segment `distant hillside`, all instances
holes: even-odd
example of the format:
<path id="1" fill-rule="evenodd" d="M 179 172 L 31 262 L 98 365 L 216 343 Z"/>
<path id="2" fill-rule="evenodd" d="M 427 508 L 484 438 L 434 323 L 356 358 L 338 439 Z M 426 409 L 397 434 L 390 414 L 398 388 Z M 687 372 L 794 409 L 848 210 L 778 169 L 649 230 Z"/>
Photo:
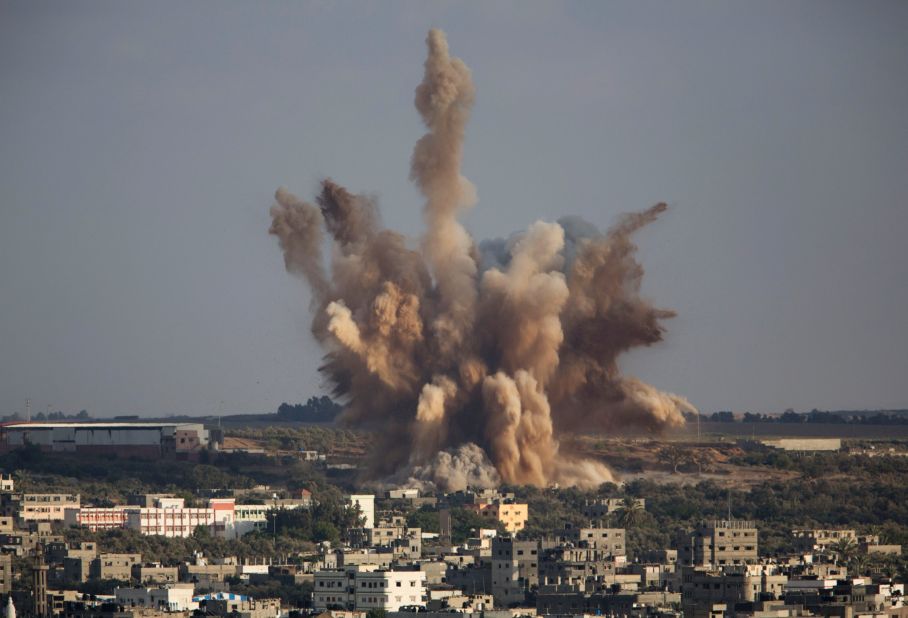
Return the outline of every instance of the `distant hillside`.
<path id="1" fill-rule="evenodd" d="M 904 409 L 884 410 L 852 410 L 822 411 L 814 409 L 809 412 L 796 412 L 790 409 L 780 414 L 765 414 L 746 412 L 742 414 L 729 411 L 714 412 L 710 415 L 700 414 L 698 419 L 702 422 L 709 422 L 730 423 L 739 422 L 751 424 L 756 423 L 779 423 L 794 424 L 809 423 L 832 424 L 873 425 L 908 425 L 908 410 Z M 697 414 L 684 415 L 688 421 L 697 422 Z"/>

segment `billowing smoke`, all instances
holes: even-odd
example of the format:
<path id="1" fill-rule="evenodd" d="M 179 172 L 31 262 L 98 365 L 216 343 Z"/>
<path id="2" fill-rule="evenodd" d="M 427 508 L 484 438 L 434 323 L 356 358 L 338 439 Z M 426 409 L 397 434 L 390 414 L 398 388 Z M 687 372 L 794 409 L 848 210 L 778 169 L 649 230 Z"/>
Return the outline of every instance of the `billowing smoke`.
<path id="1" fill-rule="evenodd" d="M 477 201 L 473 186 L 461 173 L 464 133 L 475 95 L 470 72 L 461 60 L 450 57 L 444 33 L 433 29 L 427 37 L 428 53 L 423 80 L 416 90 L 415 103 L 428 131 L 414 146 L 410 176 L 425 197 L 423 212 L 427 230 L 417 251 L 400 234 L 382 227 L 374 199 L 354 194 L 326 179 L 313 205 L 281 189 L 277 191 L 270 232 L 278 237 L 287 270 L 304 278 L 312 290 L 313 334 L 327 351 L 321 371 L 347 406 L 342 420 L 377 432 L 371 469 L 380 477 L 450 489 L 507 482 L 542 486 L 553 483 L 593 486 L 613 479 L 602 464 L 573 457 L 559 448 L 559 432 L 641 429 L 656 431 L 683 423 L 682 411 L 694 409 L 686 400 L 619 373 L 617 358 L 628 349 L 660 342 L 664 331 L 661 321 L 674 313 L 655 308 L 639 296 L 642 269 L 631 236 L 665 210 L 665 203 L 624 217 L 606 233 L 577 218 L 534 223 L 523 233 L 477 245 L 457 217 Z M 327 264 L 322 252 L 330 245 L 330 260 Z"/>

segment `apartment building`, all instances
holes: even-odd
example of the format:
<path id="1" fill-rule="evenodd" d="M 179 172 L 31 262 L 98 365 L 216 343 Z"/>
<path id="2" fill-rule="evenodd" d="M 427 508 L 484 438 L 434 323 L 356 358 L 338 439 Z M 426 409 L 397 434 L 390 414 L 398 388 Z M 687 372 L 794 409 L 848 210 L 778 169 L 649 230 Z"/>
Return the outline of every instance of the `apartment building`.
<path id="1" fill-rule="evenodd" d="M 371 566 L 354 566 L 341 569 L 318 571 L 314 577 L 313 607 L 317 610 L 340 609 L 363 611 L 381 609 L 390 612 L 399 611 L 407 606 L 425 607 L 427 602 L 426 583 L 426 573 L 420 570 L 395 570 L 377 569 Z"/>
<path id="2" fill-rule="evenodd" d="M 372 528 L 375 524 L 375 496 L 370 494 L 361 494 L 359 495 L 350 495 L 347 500 L 347 505 L 358 507 L 364 520 L 363 528 Z"/>
<path id="3" fill-rule="evenodd" d="M 601 550 L 613 556 L 621 556 L 626 555 L 626 534 L 624 528 L 579 527 L 567 525 L 558 538 L 563 543 L 573 543 L 574 545 Z"/>
<path id="4" fill-rule="evenodd" d="M 44 521 L 64 521 L 66 508 L 80 508 L 80 496 L 76 494 L 7 494 L 10 498 L 4 501 L 4 515 L 17 517 L 21 522 Z"/>
<path id="5" fill-rule="evenodd" d="M 541 549 L 539 541 L 518 541 L 509 537 L 497 538 L 492 539 L 491 572 L 491 590 L 497 606 L 507 606 L 524 601 L 528 592 L 539 585 L 539 562 Z"/>
<path id="6" fill-rule="evenodd" d="M 500 522 L 508 533 L 515 534 L 523 530 L 528 519 L 528 505 L 523 503 L 499 502 L 489 503 L 481 502 L 464 505 L 469 509 L 472 510 L 488 521 L 491 528 L 495 528 Z"/>
<path id="7" fill-rule="evenodd" d="M 131 571 L 132 579 L 141 584 L 157 584 L 161 585 L 170 584 L 176 584 L 179 580 L 178 567 L 166 567 L 158 563 L 147 563 L 145 564 L 133 564 Z"/>
<path id="8" fill-rule="evenodd" d="M 109 553 L 105 554 L 101 554 L 90 563 L 89 572 L 89 578 L 97 580 L 109 580 L 130 581 L 132 573 L 132 567 L 136 564 L 141 563 L 141 554 L 116 554 Z"/>
<path id="9" fill-rule="evenodd" d="M 744 520 L 714 520 L 700 525 L 692 532 L 682 532 L 676 538 L 679 564 L 690 566 L 717 566 L 746 564 L 757 561 L 758 549 L 758 532 L 753 522 Z"/>
<path id="10" fill-rule="evenodd" d="M 400 611 L 402 607 L 412 606 L 425 607 L 427 603 L 426 584 L 426 573 L 419 570 L 400 571 L 396 570 L 376 570 L 378 571 L 357 573 L 355 580 L 355 609 L 361 611 L 368 611 L 372 609 L 379 609 L 391 612 Z"/>
<path id="11" fill-rule="evenodd" d="M 685 618 L 708 618 L 714 605 L 723 603 L 732 611 L 736 604 L 779 599 L 783 598 L 789 578 L 777 570 L 776 565 L 751 565 L 747 566 L 727 567 L 716 570 L 709 567 L 681 567 L 681 580 L 682 607 Z"/>

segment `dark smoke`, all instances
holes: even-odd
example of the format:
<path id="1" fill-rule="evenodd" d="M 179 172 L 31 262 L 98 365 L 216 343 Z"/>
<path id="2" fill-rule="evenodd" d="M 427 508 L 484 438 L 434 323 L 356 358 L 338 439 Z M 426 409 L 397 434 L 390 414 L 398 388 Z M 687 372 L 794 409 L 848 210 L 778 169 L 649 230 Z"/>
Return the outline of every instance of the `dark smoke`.
<path id="1" fill-rule="evenodd" d="M 313 334 L 328 352 L 321 371 L 348 405 L 343 419 L 357 426 L 378 429 L 373 468 L 377 475 L 453 489 L 472 484 L 522 483 L 595 485 L 613 478 L 601 463 L 573 458 L 559 451 L 558 433 L 569 429 L 608 430 L 634 427 L 657 430 L 683 423 L 682 411 L 694 409 L 686 400 L 620 374 L 616 359 L 623 351 L 660 342 L 664 331 L 661 321 L 674 313 L 652 307 L 638 295 L 643 274 L 631 236 L 665 211 L 665 203 L 624 217 L 605 234 L 578 218 L 565 218 L 556 223 L 538 222 L 507 240 L 486 241 L 477 246 L 457 217 L 476 202 L 474 187 L 460 174 L 464 133 L 475 96 L 470 71 L 460 60 L 450 57 L 444 34 L 433 29 L 427 37 L 428 53 L 423 81 L 416 90 L 415 103 L 427 129 L 411 156 L 411 177 L 425 197 L 424 216 L 427 227 L 419 252 L 409 248 L 403 235 L 381 228 L 375 202 L 326 179 L 314 206 L 279 188 L 270 232 L 278 237 L 288 272 L 303 276 L 313 292 Z M 322 256 L 325 229 L 332 246 L 329 274 Z"/>

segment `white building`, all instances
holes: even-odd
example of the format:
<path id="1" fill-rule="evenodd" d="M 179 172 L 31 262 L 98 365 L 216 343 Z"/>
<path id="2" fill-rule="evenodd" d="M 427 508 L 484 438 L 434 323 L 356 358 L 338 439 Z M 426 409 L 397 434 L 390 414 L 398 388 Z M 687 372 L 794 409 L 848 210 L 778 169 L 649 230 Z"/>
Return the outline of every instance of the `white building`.
<path id="1" fill-rule="evenodd" d="M 313 607 L 317 610 L 325 610 L 329 608 L 341 608 L 349 610 L 366 611 L 373 609 L 383 609 L 388 612 L 399 611 L 403 606 L 426 606 L 426 575 L 425 571 L 381 570 L 371 565 L 358 565 L 343 569 L 320 571 L 315 574 L 313 597 Z"/>
<path id="2" fill-rule="evenodd" d="M 375 517 L 375 496 L 371 494 L 366 495 L 350 495 L 348 498 L 348 504 L 352 506 L 358 506 L 362 514 L 365 519 L 364 528 L 370 528 L 374 527 Z"/>
<path id="3" fill-rule="evenodd" d="M 426 573 L 422 571 L 375 571 L 356 574 L 355 583 L 355 610 L 366 611 L 373 609 L 382 609 L 389 612 L 399 611 L 404 606 L 426 606 Z"/>
<path id="4" fill-rule="evenodd" d="M 194 590 L 193 585 L 179 586 L 155 588 L 115 588 L 116 601 L 126 607 L 147 608 L 169 612 L 177 612 L 192 611 L 199 608 L 199 603 L 193 600 Z"/>
<path id="5" fill-rule="evenodd" d="M 121 528 L 126 528 L 126 507 L 117 506 L 109 508 L 101 507 L 85 507 L 65 508 L 64 513 L 64 524 L 69 527 L 83 527 L 92 531 Z"/>
<path id="6" fill-rule="evenodd" d="M 169 537 L 188 537 L 200 526 L 204 526 L 215 532 L 216 517 L 214 508 L 185 508 L 183 499 L 177 498 L 161 498 L 156 501 L 156 507 L 133 507 L 126 509 L 126 527 L 138 531 L 144 535 L 157 535 Z"/>

